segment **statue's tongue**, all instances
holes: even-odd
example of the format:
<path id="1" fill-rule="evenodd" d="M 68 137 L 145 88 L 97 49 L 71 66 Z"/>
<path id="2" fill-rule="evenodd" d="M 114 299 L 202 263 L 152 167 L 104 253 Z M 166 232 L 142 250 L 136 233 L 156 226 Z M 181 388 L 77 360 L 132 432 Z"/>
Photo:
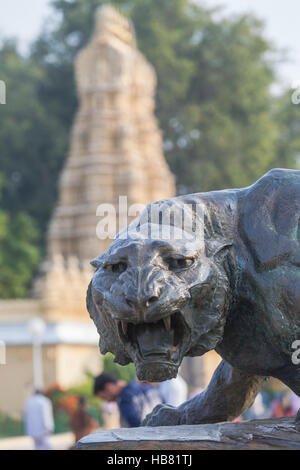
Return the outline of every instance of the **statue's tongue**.
<path id="1" fill-rule="evenodd" d="M 174 329 L 170 329 L 168 333 L 164 326 L 162 320 L 157 323 L 145 324 L 137 325 L 135 331 L 140 351 L 143 357 L 150 356 L 154 354 L 158 354 L 165 355 L 171 350 L 174 343 Z"/>

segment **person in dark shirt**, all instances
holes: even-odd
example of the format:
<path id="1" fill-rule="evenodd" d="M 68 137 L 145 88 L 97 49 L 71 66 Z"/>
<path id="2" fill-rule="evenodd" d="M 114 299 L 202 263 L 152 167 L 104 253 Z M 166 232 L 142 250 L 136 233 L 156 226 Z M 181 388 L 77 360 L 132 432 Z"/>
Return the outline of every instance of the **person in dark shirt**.
<path id="1" fill-rule="evenodd" d="M 121 426 L 124 427 L 139 427 L 146 416 L 158 404 L 163 403 L 156 386 L 144 383 L 137 383 L 133 381 L 127 384 L 124 380 L 119 380 L 112 375 L 104 373 L 95 378 L 94 383 L 94 394 L 100 398 L 107 401 L 116 401 L 119 407 Z"/>

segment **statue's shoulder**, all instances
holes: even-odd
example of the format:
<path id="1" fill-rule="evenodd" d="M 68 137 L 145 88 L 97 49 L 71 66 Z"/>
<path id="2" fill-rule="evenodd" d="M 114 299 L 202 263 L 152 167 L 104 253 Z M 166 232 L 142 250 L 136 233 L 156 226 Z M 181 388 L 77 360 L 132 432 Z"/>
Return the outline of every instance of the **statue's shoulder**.
<path id="1" fill-rule="evenodd" d="M 300 185 L 300 171 L 296 170 L 276 168 L 269 171 L 256 182 L 252 185 L 245 189 L 247 194 L 250 194 L 263 191 L 267 189 L 269 191 L 276 191 L 281 188 L 285 188 L 287 189 L 290 185 L 294 186 Z"/>
<path id="2" fill-rule="evenodd" d="M 276 168 L 269 171 L 258 180 L 250 186 L 242 188 L 229 189 L 205 192 L 200 192 L 176 197 L 171 199 L 173 201 L 180 201 L 183 203 L 196 203 L 200 201 L 208 205 L 212 205 L 221 206 L 235 203 L 241 200 L 247 200 L 250 195 L 261 194 L 265 191 L 271 192 L 280 189 L 287 189 L 292 186 L 300 186 L 300 171 L 296 170 Z"/>
<path id="3" fill-rule="evenodd" d="M 266 174 L 255 183 L 244 191 L 239 201 L 239 231 L 248 247 L 253 255 L 258 269 L 263 270 L 271 269 L 284 262 L 289 261 L 293 263 L 298 263 L 299 243 L 300 189 L 300 171 L 285 169 L 273 169 Z"/>

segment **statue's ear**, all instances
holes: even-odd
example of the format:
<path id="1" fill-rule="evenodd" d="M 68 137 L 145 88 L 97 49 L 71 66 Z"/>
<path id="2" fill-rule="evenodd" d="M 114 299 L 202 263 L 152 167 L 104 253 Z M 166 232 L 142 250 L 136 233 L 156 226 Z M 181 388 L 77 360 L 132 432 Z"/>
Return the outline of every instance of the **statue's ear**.
<path id="1" fill-rule="evenodd" d="M 207 257 L 212 257 L 218 254 L 227 248 L 233 245 L 233 242 L 230 240 L 207 240 L 205 243 L 206 249 L 206 253 Z"/>
<path id="2" fill-rule="evenodd" d="M 101 256 L 97 257 L 91 260 L 90 263 L 94 268 L 98 269 L 101 265 L 102 264 L 101 260 Z"/>

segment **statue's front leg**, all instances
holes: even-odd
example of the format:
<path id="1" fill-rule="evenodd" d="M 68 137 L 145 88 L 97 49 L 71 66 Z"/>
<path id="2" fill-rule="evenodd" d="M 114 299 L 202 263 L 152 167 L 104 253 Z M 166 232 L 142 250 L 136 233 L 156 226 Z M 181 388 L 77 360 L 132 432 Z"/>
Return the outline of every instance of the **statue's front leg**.
<path id="1" fill-rule="evenodd" d="M 226 421 L 231 421 L 249 408 L 253 403 L 256 396 L 260 390 L 265 377 L 246 374 L 234 368 L 224 361 L 222 361 L 216 370 L 207 389 L 200 394 L 176 408 L 165 405 L 158 405 L 145 419 L 143 424 L 147 426 L 167 426 L 183 424 L 195 424 L 214 423 Z"/>

